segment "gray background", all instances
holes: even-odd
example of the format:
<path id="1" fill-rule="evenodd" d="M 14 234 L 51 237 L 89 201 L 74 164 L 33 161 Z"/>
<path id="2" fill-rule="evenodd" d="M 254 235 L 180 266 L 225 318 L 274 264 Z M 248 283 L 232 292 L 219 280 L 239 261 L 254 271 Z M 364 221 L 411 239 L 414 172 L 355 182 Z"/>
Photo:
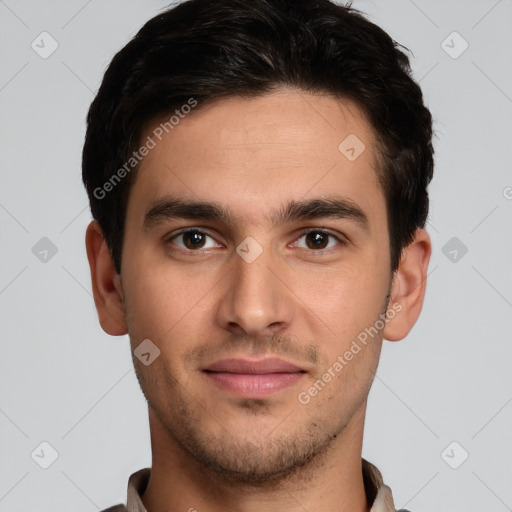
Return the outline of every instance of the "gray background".
<path id="1" fill-rule="evenodd" d="M 0 0 L 0 46 L 1 166 L 0 217 L 2 242 L 0 292 L 2 318 L 0 430 L 0 510 L 13 512 L 33 510 L 91 512 L 125 500 L 127 478 L 134 470 L 151 465 L 146 406 L 134 374 L 127 337 L 111 338 L 99 328 L 92 298 L 83 235 L 91 216 L 79 174 L 86 112 L 110 59 L 146 21 L 168 3 L 160 0 L 54 1 Z M 413 67 L 436 121 L 436 173 L 431 188 L 431 213 L 428 227 L 434 246 L 423 314 L 406 341 L 385 344 L 379 371 L 370 396 L 363 455 L 379 466 L 394 493 L 396 505 L 419 512 L 447 510 L 470 512 L 512 510 L 512 378 L 510 373 L 512 309 L 512 188 L 511 149 L 512 87 L 512 0 L 449 1 L 403 0 L 373 2 L 362 0 L 353 3 L 414 53 Z M 30 46 L 34 40 L 39 52 L 51 50 L 52 41 L 41 32 L 47 31 L 59 46 L 46 60 Z M 39 467 L 53 460 L 46 440 L 59 455 L 47 470 Z"/>

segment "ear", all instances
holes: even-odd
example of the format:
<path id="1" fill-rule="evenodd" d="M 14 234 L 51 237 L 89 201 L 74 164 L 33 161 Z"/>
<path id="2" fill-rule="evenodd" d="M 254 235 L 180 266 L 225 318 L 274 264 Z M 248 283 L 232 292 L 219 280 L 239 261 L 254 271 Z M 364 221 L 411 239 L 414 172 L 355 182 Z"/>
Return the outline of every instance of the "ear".
<path id="1" fill-rule="evenodd" d="M 116 273 L 114 264 L 109 250 L 105 241 L 101 227 L 97 221 L 92 221 L 86 231 L 86 249 L 90 268 L 93 294 L 100 324 L 105 332 L 114 336 L 124 335 L 128 332 L 125 315 L 124 300 L 122 291 L 120 275 Z"/>
<path id="2" fill-rule="evenodd" d="M 386 340 L 397 341 L 407 336 L 419 317 L 423 304 L 426 287 L 427 271 L 431 253 L 431 241 L 427 232 L 423 229 L 417 229 L 413 240 L 403 251 L 399 266 L 395 273 L 391 289 L 391 296 L 388 311 L 394 310 L 394 316 L 389 315 L 390 320 L 385 325 L 383 336 Z"/>

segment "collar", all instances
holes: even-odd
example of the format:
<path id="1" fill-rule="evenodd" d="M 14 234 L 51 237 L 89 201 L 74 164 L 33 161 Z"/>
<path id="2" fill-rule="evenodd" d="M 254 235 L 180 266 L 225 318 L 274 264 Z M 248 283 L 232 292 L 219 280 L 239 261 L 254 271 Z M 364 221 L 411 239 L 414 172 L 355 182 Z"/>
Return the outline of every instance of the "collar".
<path id="1" fill-rule="evenodd" d="M 370 512 L 396 512 L 395 509 L 391 490 L 388 486 L 384 484 L 382 476 L 377 467 L 362 458 L 363 479 L 368 502 L 372 504 Z M 147 512 L 142 502 L 141 497 L 147 486 L 150 475 L 150 468 L 145 468 L 134 473 L 130 476 L 128 484 L 127 503 L 127 508 L 128 512 Z"/>

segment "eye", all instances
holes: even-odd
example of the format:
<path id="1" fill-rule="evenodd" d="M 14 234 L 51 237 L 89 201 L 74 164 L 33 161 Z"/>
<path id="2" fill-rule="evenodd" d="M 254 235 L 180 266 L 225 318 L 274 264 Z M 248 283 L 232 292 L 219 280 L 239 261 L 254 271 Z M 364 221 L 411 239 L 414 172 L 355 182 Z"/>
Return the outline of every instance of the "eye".
<path id="1" fill-rule="evenodd" d="M 312 250 L 320 250 L 329 249 L 339 244 L 345 244 L 340 238 L 329 232 L 319 229 L 314 229 L 304 233 L 295 243 L 296 247 Z"/>
<path id="2" fill-rule="evenodd" d="M 201 230 L 195 228 L 186 230 L 174 235 L 168 239 L 168 241 L 180 248 L 189 251 L 195 251 L 203 249 L 209 249 L 222 246 L 218 243 L 210 236 Z"/>

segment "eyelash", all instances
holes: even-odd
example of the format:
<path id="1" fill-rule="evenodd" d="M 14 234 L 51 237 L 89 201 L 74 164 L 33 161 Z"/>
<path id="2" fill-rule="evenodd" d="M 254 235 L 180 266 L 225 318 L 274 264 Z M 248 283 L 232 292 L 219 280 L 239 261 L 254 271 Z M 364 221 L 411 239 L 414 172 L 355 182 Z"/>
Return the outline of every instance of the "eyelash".
<path id="1" fill-rule="evenodd" d="M 336 239 L 336 240 L 340 246 L 344 246 L 348 244 L 348 241 L 342 236 L 338 236 L 329 231 L 324 228 L 310 228 L 303 231 L 295 241 L 295 242 L 311 233 L 321 233 L 327 235 L 332 238 Z M 205 235 L 213 240 L 216 240 L 209 233 L 198 228 L 190 227 L 192 228 L 186 228 L 166 238 L 166 243 L 171 244 L 174 239 L 189 233 L 197 233 Z M 194 253 L 201 254 L 205 251 L 201 249 L 194 250 L 177 247 L 179 248 L 168 248 L 172 252 L 188 253 L 192 254 Z M 332 246 L 331 248 L 317 249 L 304 249 L 312 253 L 324 253 L 332 251 Z M 211 248 L 206 250 L 211 250 Z"/>

